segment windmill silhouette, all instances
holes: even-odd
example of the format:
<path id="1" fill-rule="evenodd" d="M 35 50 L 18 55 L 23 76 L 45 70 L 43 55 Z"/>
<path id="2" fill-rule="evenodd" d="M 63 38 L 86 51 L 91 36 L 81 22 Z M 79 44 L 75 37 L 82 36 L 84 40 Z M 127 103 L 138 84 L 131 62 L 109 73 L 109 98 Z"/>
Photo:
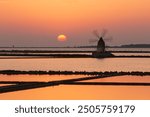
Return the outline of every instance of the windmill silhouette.
<path id="1" fill-rule="evenodd" d="M 93 39 L 89 40 L 90 43 L 94 43 L 97 42 L 97 51 L 100 52 L 104 53 L 106 50 L 106 41 L 111 41 L 112 39 L 112 37 L 106 37 L 106 34 L 109 32 L 105 29 L 104 28 L 100 34 L 97 30 L 94 30 L 93 32 L 94 36 L 98 39 Z"/>
<path id="2" fill-rule="evenodd" d="M 97 50 L 92 53 L 93 56 L 95 57 L 99 57 L 112 56 L 112 54 L 111 53 L 106 51 L 106 45 L 105 41 L 111 41 L 112 39 L 112 37 L 106 37 L 106 34 L 109 32 L 105 29 L 104 28 L 100 34 L 97 30 L 92 31 L 94 32 L 93 33 L 97 39 L 93 39 L 89 41 L 90 43 L 97 42 Z"/>

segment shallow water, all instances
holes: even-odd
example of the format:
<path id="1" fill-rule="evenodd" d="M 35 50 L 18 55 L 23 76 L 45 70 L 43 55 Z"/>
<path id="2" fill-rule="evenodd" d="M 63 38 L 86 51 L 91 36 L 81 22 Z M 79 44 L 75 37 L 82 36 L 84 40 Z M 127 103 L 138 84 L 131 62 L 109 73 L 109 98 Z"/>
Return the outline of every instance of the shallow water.
<path id="1" fill-rule="evenodd" d="M 0 81 L 30 81 L 28 82 L 33 81 L 41 81 L 42 82 L 55 81 L 68 79 L 79 78 L 83 77 L 87 77 L 89 76 L 81 75 L 0 75 Z"/>
<path id="2" fill-rule="evenodd" d="M 112 53 L 116 56 L 150 56 L 150 53 Z"/>
<path id="3" fill-rule="evenodd" d="M 114 76 L 110 78 L 111 77 L 96 79 L 92 80 L 80 81 L 83 82 L 129 82 L 144 83 L 150 83 L 150 76 L 143 76 L 145 77 L 141 76 L 130 76 L 127 75 L 123 76 Z"/>
<path id="4" fill-rule="evenodd" d="M 28 70 L 26 71 L 33 70 L 51 70 L 56 71 L 54 70 L 67 71 L 138 71 L 149 72 L 150 68 L 150 59 L 148 58 L 106 58 L 102 59 L 90 58 L 42 58 L 36 59 L 38 58 L 34 58 L 30 59 L 0 59 L 0 70 L 11 70 L 9 69 L 16 70 Z"/>
<path id="5" fill-rule="evenodd" d="M 107 58 L 103 59 L 89 58 L 38 58 L 28 58 L 24 59 L 0 59 L 0 70 L 27 70 L 25 71 L 34 70 L 47 70 L 45 71 L 51 70 L 56 71 L 54 70 L 67 71 L 104 71 L 137 71 L 150 72 L 150 59 L 148 58 Z M 96 85 L 97 86 L 91 85 L 90 86 L 84 85 L 61 85 L 59 86 L 33 89 L 13 92 L 8 93 L 0 94 L 0 99 L 31 99 L 29 100 L 38 99 L 66 99 L 64 100 L 71 99 L 107 99 L 130 99 L 128 100 L 135 99 L 150 99 L 150 86 L 110 86 L 104 85 L 106 86 Z M 44 81 L 44 82 L 57 80 L 77 78 L 83 77 L 87 77 L 88 76 L 78 75 L 42 75 L 9 75 L 11 76 L 5 75 L 0 75 L 0 81 Z M 85 82 L 141 82 L 150 83 L 150 76 L 138 77 L 140 76 L 117 76 L 115 77 L 84 81 Z M 137 49 L 122 49 L 123 51 L 128 50 L 136 51 Z M 138 49 L 140 51 L 149 51 L 149 49 Z M 0 84 L 0 86 L 5 86 L 8 84 Z M 145 53 L 140 53 L 140 55 L 145 55 Z M 128 52 L 127 55 L 131 55 Z"/>
<path id="6" fill-rule="evenodd" d="M 93 48 L 45 48 L 47 47 L 43 48 L 37 48 L 39 47 L 35 48 L 34 47 L 32 48 L 0 48 L 0 50 L 50 50 L 54 51 L 58 50 L 62 50 L 66 51 L 64 50 L 69 51 L 67 50 L 72 51 L 92 51 L 97 49 Z M 150 51 L 150 48 L 107 48 L 107 50 L 114 51 Z"/>
<path id="7" fill-rule="evenodd" d="M 150 95 L 149 90 L 150 90 L 150 86 L 106 86 L 108 85 L 104 86 L 98 85 L 100 86 L 89 85 L 91 86 L 83 85 L 61 85 L 57 86 L 43 88 L 40 88 L 27 90 L 12 92 L 8 93 L 0 94 L 0 99 L 31 99 L 29 100 L 38 99 L 40 100 L 45 99 L 59 99 L 63 100 L 72 99 L 96 99 L 120 99 L 130 99 L 128 100 L 135 99 L 150 99 Z M 88 80 L 91 82 L 108 82 L 106 81 L 113 82 L 119 81 L 126 82 L 150 82 L 150 76 L 143 77 L 135 76 L 118 76 L 116 77 L 106 78 L 94 80 Z M 9 78 L 13 79 L 13 77 L 14 77 L 15 80 L 20 80 L 20 78 L 24 78 L 22 80 L 28 79 L 32 78 L 31 79 L 37 78 L 41 79 L 42 82 L 44 78 L 47 82 L 47 76 L 26 76 L 18 75 L 18 79 L 16 79 L 16 76 L 11 76 L 5 77 L 5 79 L 9 80 Z M 59 76 L 64 79 L 67 78 L 68 80 L 68 76 Z M 55 79 L 56 75 L 54 77 L 52 76 L 51 75 L 51 79 Z M 1 81 L 4 75 L 1 75 Z M 73 76 L 69 76 L 70 78 Z M 79 77 L 78 75 L 77 78 Z"/>
<path id="8" fill-rule="evenodd" d="M 38 55 L 40 58 L 39 54 L 44 56 L 45 54 L 47 57 L 48 54 L 53 55 L 57 54 L 62 55 L 66 54 L 69 55 L 92 55 L 92 53 L 91 52 L 79 53 L 73 53 L 69 52 L 65 53 L 7 53 L 5 52 L 4 54 L 9 54 L 10 56 L 4 56 L 0 56 L 0 59 L 4 58 L 8 58 L 12 57 L 10 58 L 14 57 L 18 58 L 25 57 L 27 58 L 32 57 L 36 57 L 35 55 L 37 55 L 38 58 Z M 112 53 L 113 55 L 118 56 L 150 56 L 150 53 L 121 53 L 117 52 L 119 53 Z M 24 54 L 31 54 L 35 56 L 25 56 L 24 56 Z M 18 54 L 21 56 L 11 56 L 12 55 L 14 54 Z M 0 54 L 3 54 L 3 53 L 0 52 Z"/>

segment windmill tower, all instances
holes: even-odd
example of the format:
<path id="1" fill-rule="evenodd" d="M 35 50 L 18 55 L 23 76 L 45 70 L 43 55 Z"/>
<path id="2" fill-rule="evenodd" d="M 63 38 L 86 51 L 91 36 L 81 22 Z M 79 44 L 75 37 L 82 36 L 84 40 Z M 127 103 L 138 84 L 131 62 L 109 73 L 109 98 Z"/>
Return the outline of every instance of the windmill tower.
<path id="1" fill-rule="evenodd" d="M 100 37 L 100 39 L 98 40 L 97 47 L 97 51 L 99 52 L 103 52 L 101 53 L 105 52 L 105 43 L 102 37 Z"/>

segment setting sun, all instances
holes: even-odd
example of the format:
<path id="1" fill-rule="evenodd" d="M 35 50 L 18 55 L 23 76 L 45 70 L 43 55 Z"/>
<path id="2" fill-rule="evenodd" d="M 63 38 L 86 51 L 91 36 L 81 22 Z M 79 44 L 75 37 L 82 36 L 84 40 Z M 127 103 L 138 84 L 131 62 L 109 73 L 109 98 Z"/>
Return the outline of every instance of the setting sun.
<path id="1" fill-rule="evenodd" d="M 57 40 L 60 41 L 66 41 L 67 39 L 67 37 L 65 35 L 61 34 L 62 35 L 58 35 Z"/>

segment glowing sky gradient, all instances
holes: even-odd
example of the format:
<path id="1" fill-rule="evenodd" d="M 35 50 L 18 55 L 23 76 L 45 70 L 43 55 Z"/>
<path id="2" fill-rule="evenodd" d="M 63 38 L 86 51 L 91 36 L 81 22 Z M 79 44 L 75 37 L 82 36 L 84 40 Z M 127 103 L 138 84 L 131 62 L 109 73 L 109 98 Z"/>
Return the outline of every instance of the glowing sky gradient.
<path id="1" fill-rule="evenodd" d="M 0 0 L 0 46 L 13 46 L 11 45 L 20 46 L 70 46 L 85 45 L 89 45 L 88 40 L 94 37 L 92 31 L 95 29 L 101 30 L 102 28 L 106 28 L 109 30 L 109 34 L 113 36 L 114 40 L 113 39 L 112 45 L 117 45 L 135 43 L 150 43 L 150 0 Z M 64 43 L 56 41 L 59 34 L 63 34 L 67 35 L 68 40 Z"/>

